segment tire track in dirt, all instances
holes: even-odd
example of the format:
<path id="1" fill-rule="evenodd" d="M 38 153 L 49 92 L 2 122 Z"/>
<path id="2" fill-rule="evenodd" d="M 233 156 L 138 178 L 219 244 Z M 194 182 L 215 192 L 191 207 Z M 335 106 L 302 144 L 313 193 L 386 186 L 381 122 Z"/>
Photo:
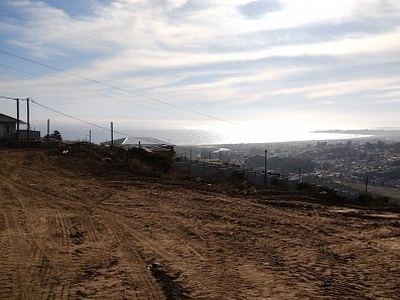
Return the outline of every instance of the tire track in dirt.
<path id="1" fill-rule="evenodd" d="M 209 234 L 205 237 L 200 234 L 198 229 L 193 229 L 199 226 L 189 219 L 185 219 L 172 217 L 164 217 L 161 212 L 168 211 L 170 215 L 176 214 L 181 217 L 180 209 L 187 209 L 194 206 L 185 201 L 179 205 L 164 195 L 162 201 L 150 198 L 146 200 L 156 205 L 151 209 L 158 209 L 151 213 L 158 216 L 160 224 L 154 224 L 149 228 L 144 231 L 150 230 L 148 238 L 143 232 L 144 229 L 140 230 L 135 229 L 135 224 L 132 220 L 127 220 L 123 223 L 131 230 L 133 235 L 138 239 L 140 244 L 145 246 L 144 253 L 149 257 L 154 257 L 158 263 L 174 266 L 174 270 L 181 273 L 181 280 L 185 281 L 184 288 L 193 291 L 195 298 L 200 297 L 204 299 L 219 299 L 219 295 L 223 294 L 230 295 L 229 297 L 240 298 L 240 292 L 231 292 L 244 284 L 241 283 L 241 277 L 239 273 L 236 260 L 218 258 L 222 255 L 221 249 L 215 239 L 211 239 Z M 205 282 L 198 281 L 194 286 L 193 281 L 189 282 L 185 279 L 198 278 L 200 276 L 207 278 L 213 282 L 212 288 Z M 152 218 L 151 215 L 147 215 L 143 212 L 142 219 Z M 146 207 L 140 200 L 140 207 L 146 209 Z M 167 226 L 168 231 L 164 233 L 163 226 Z M 230 251 L 228 257 L 235 257 Z M 136 188 L 134 193 L 138 194 L 139 192 Z M 113 213 L 118 213 L 113 209 Z M 154 227 L 154 232 L 150 229 Z M 189 217 L 194 214 L 188 214 Z"/>
<path id="2" fill-rule="evenodd" d="M 115 238 L 115 242 L 122 251 L 120 259 L 123 266 L 125 262 L 130 262 L 130 266 L 125 266 L 126 273 L 124 274 L 123 281 L 124 286 L 126 287 L 127 299 L 165 299 L 164 294 L 151 274 L 150 270 L 147 267 L 147 263 L 141 256 L 138 248 L 138 244 L 135 237 L 127 232 L 124 224 L 117 220 L 115 215 L 110 216 L 108 212 L 103 212 L 101 213 L 106 222 L 111 234 Z M 147 296 L 140 295 L 147 292 Z M 135 287 L 140 291 L 135 291 Z"/>
<path id="3" fill-rule="evenodd" d="M 54 228 L 51 231 L 56 241 L 68 250 L 69 262 L 73 267 L 73 272 L 66 277 L 72 284 L 66 287 L 66 291 L 58 291 L 64 293 L 67 298 L 79 298 L 96 297 L 104 299 L 110 299 L 121 298 L 120 288 L 114 279 L 118 277 L 118 266 L 112 255 L 113 251 L 107 243 L 103 244 L 102 240 L 109 240 L 106 236 L 99 237 L 97 230 L 98 225 L 93 225 L 99 222 L 98 216 L 90 212 L 81 209 L 81 205 L 75 205 L 75 202 L 68 200 L 63 200 L 62 207 L 69 206 L 68 213 L 63 213 L 59 211 L 50 223 L 55 223 L 59 225 Z M 93 243 L 99 242 L 96 248 L 92 248 Z M 98 279 L 102 282 L 101 286 L 97 283 Z"/>
<path id="4" fill-rule="evenodd" d="M 33 194 L 40 194 L 46 197 L 41 199 L 47 201 L 56 212 L 58 210 L 52 221 L 50 217 L 49 225 L 53 225 L 51 236 L 60 242 L 60 246 L 66 248 L 76 245 L 83 244 L 85 237 L 89 241 L 95 241 L 98 239 L 94 223 L 88 211 L 81 211 L 80 208 L 87 208 L 88 206 L 64 197 L 59 197 L 55 199 L 49 199 L 49 193 L 45 192 L 40 189 L 20 186 L 22 192 Z M 85 291 L 88 285 L 92 285 L 85 279 L 86 275 L 91 277 L 92 272 L 96 272 L 95 268 L 86 269 L 85 265 L 80 265 L 80 259 L 72 261 L 79 267 L 82 268 L 85 274 L 83 278 L 78 280 L 78 285 L 75 284 L 75 294 L 71 291 L 70 287 L 65 287 L 61 284 L 49 284 L 42 287 L 43 293 L 47 289 L 49 294 L 44 298 L 63 298 L 65 293 L 66 298 L 85 297 L 89 295 Z M 57 263 L 57 257 L 50 258 L 51 249 L 45 247 L 37 243 L 36 245 L 42 252 L 47 254 L 39 264 L 41 271 L 36 274 L 40 277 L 50 275 L 50 279 L 56 277 L 55 272 L 48 272 L 55 267 L 60 270 L 64 275 L 68 275 L 68 271 Z M 147 293 L 155 288 L 150 285 L 148 285 L 142 296 L 137 299 L 147 299 Z M 133 295 L 129 288 L 125 293 L 126 299 L 131 299 Z M 18 298 L 27 299 L 26 295 L 19 293 Z M 113 275 L 129 273 L 123 270 Z M 101 290 L 97 290 L 96 294 L 102 295 Z M 158 299 L 157 294 L 153 293 L 153 298 Z M 67 208 L 68 214 L 61 213 Z M 110 297 L 111 299 L 120 298 L 117 294 L 117 297 Z M 47 277 L 41 281 L 48 282 Z M 112 288 L 119 290 L 118 285 Z M 79 210 L 79 213 L 74 214 L 73 212 Z M 125 269 L 129 270 L 128 263 Z M 121 276 L 126 281 L 127 277 Z M 21 244 L 17 248 L 23 248 Z"/>
<path id="5" fill-rule="evenodd" d="M 188 230 L 178 220 L 166 218 L 166 220 L 161 220 L 165 217 L 155 211 L 150 213 L 158 215 L 159 222 L 167 222 L 171 224 L 168 227 L 168 239 L 164 239 L 162 232 L 158 229 L 166 225 L 153 223 L 147 224 L 145 219 L 153 219 L 150 214 L 147 208 L 148 200 L 151 204 L 152 199 L 145 198 L 141 198 L 142 191 L 135 189 L 136 200 L 132 205 L 134 209 L 127 203 L 117 199 L 112 200 L 106 205 L 102 205 L 101 208 L 114 219 L 121 219 L 121 232 L 129 232 L 131 240 L 134 240 L 136 245 L 139 245 L 141 255 L 147 261 L 154 261 L 156 265 L 160 265 L 164 268 L 167 268 L 174 281 L 180 282 L 191 274 L 215 268 L 216 265 L 214 261 L 206 262 L 207 266 L 204 266 L 201 270 L 195 265 L 203 264 L 207 259 L 190 245 L 194 236 L 188 235 Z M 194 289 L 199 290 L 206 300 L 215 298 L 215 290 L 210 290 L 207 284 L 198 283 Z M 159 203 L 155 203 L 157 208 L 161 210 L 163 205 L 168 202 L 164 199 L 163 204 Z M 124 203 L 124 210 L 115 208 Z M 137 219 L 145 225 L 138 227 Z M 121 201 L 117 206 L 113 204 L 118 201 Z M 132 209 L 136 211 L 133 215 L 131 213 Z M 200 239 L 205 243 L 208 242 L 204 239 Z M 173 270 L 170 270 L 169 266 L 173 266 Z M 182 287 L 186 290 L 186 285 Z M 123 197 L 128 199 L 130 197 Z M 150 208 L 152 210 L 156 207 Z"/>
<path id="6" fill-rule="evenodd" d="M 308 226 L 302 225 L 300 219 L 298 223 L 293 221 L 299 219 L 299 216 L 292 217 L 290 210 L 283 213 L 281 210 L 279 213 L 286 216 L 286 220 L 290 215 L 290 224 L 288 221 L 285 230 L 281 235 L 285 235 L 290 227 L 299 227 L 299 230 L 294 231 L 293 240 L 287 240 L 278 247 L 277 250 L 266 251 L 265 246 L 262 252 L 258 252 L 257 249 L 253 249 L 253 256 L 257 258 L 264 257 L 266 258 L 265 262 L 272 268 L 272 271 L 279 271 L 286 267 L 293 268 L 292 264 L 298 263 L 302 265 L 298 259 L 298 257 L 293 257 L 293 261 L 288 261 L 286 256 L 279 253 L 290 253 L 291 249 L 285 246 L 285 242 L 288 245 L 293 244 L 292 242 L 302 237 L 301 232 L 309 233 L 312 237 L 312 233 L 313 228 Z M 248 220 L 255 221 L 258 226 L 264 224 L 262 223 L 270 225 L 272 224 L 264 221 L 273 221 L 277 217 L 274 213 L 273 219 L 264 213 L 260 214 L 263 210 L 254 211 L 252 203 L 247 203 L 244 211 L 238 210 L 238 213 L 231 214 L 233 212 L 219 203 L 217 206 L 210 203 L 209 206 L 213 207 L 212 218 L 209 220 L 223 219 L 229 222 L 235 221 L 240 226 L 242 230 L 251 225 Z M 348 295 L 353 295 L 354 298 L 359 298 L 362 294 L 359 293 L 360 289 L 367 287 L 364 285 L 348 283 L 347 279 L 353 274 L 347 272 L 343 277 L 339 276 L 333 281 L 332 286 L 328 291 L 328 295 L 335 295 L 336 291 L 345 290 Z M 326 240 L 331 239 L 331 243 L 335 243 L 335 240 L 348 242 L 352 238 L 345 238 L 344 233 L 333 231 L 326 236 Z M 314 281 L 320 280 L 319 275 L 310 273 L 306 267 L 302 267 L 301 270 L 297 269 L 300 273 L 305 274 L 308 283 Z M 332 269 L 339 272 L 346 269 L 344 266 L 342 270 L 340 267 Z M 320 258 L 323 264 L 328 259 L 324 257 Z M 317 222 L 314 227 L 321 226 L 321 223 Z M 311 250 L 310 255 L 315 257 L 315 253 Z M 307 256 L 307 253 L 302 252 L 302 256 Z M 354 278 L 350 281 L 357 281 L 358 278 Z M 205 209 L 208 215 L 210 210 Z M 278 225 L 282 227 L 281 220 Z M 206 218 L 206 216 L 202 216 L 200 219 Z M 242 241 L 238 246 L 243 245 Z M 240 205 L 235 205 L 236 209 Z M 327 261 L 325 265 L 330 265 Z M 316 267 L 320 266 L 317 262 Z M 238 216 L 232 219 L 236 214 Z M 244 228 L 242 224 L 246 224 Z M 306 234 L 303 238 L 307 238 Z"/>
<path id="7" fill-rule="evenodd" d="M 5 230 L 5 216 L 3 211 L 1 214 L 0 212 L 0 233 Z"/>
<path id="8" fill-rule="evenodd" d="M 50 218 L 49 225 L 53 225 L 52 232 L 52 236 L 59 239 L 62 246 L 67 247 L 84 244 L 86 242 L 94 242 L 99 240 L 97 229 L 99 227 L 104 234 L 104 228 L 110 224 L 103 224 L 104 223 L 100 215 L 93 212 L 82 211 L 80 203 L 67 199 L 62 200 L 62 207 L 68 207 L 68 215 L 60 212 L 56 213 L 54 217 Z M 157 284 L 152 282 L 154 284 L 147 284 L 141 295 L 130 288 L 133 280 L 129 274 L 130 265 L 136 260 L 141 263 L 142 269 L 135 275 L 147 272 L 146 265 L 140 257 L 136 255 L 130 258 L 129 263 L 122 267 L 118 266 L 119 271 L 115 270 L 106 276 L 118 276 L 125 287 L 124 294 L 127 299 L 161 299 L 157 293 L 151 292 Z M 77 297 L 85 297 L 89 295 L 85 290 L 92 285 L 84 277 L 76 287 L 76 293 Z M 90 276 L 97 276 L 98 271 L 98 267 L 88 269 L 84 264 L 79 267 Z M 114 293 L 120 289 L 115 283 L 110 290 L 108 286 L 108 294 L 119 295 Z M 96 295 L 103 295 L 107 287 L 103 289 L 97 289 Z M 134 249 L 130 247 L 127 253 L 134 253 Z M 114 231 L 112 235 L 114 240 L 117 231 Z M 77 265 L 81 259 L 73 260 Z M 52 208 L 56 209 L 57 205 L 53 203 Z M 150 290 L 150 296 L 147 295 Z M 148 279 L 151 280 L 151 275 Z M 82 253 L 81 251 L 76 253 Z M 86 253 L 84 251 L 82 255 Z M 115 298 L 114 296 L 109 298 Z"/>
<path id="9" fill-rule="evenodd" d="M 35 208 L 31 206 L 29 215 L 26 210 L 22 191 L 17 187 L 11 186 L 10 190 L 13 198 L 18 201 L 14 203 L 19 204 L 15 214 L 9 213 L 13 218 L 11 227 L 14 232 L 12 246 L 8 255 L 12 262 L 16 271 L 12 276 L 15 280 L 13 282 L 14 292 L 12 298 L 24 299 L 35 298 L 39 298 L 39 292 L 45 298 L 52 297 L 61 298 L 54 294 L 54 287 L 64 288 L 62 281 L 54 282 L 54 278 L 60 278 L 70 272 L 64 264 L 59 262 L 59 258 L 53 253 L 53 250 L 45 246 L 42 241 L 47 237 L 42 237 L 38 234 L 36 225 L 34 221 L 40 222 L 43 216 L 38 213 L 39 218 L 35 219 L 29 220 L 30 213 L 34 216 Z"/>
<path id="10" fill-rule="evenodd" d="M 85 234 L 85 239 L 90 242 L 95 242 L 99 240 L 98 234 L 97 232 L 97 228 L 99 228 L 98 224 L 96 224 L 94 217 L 93 219 L 93 214 L 90 214 L 86 211 L 82 211 L 80 214 L 82 229 Z"/>
<path id="11" fill-rule="evenodd" d="M 70 243 L 69 234 L 70 236 L 70 229 L 69 231 L 70 226 L 69 221 L 66 217 L 64 213 L 58 212 L 55 214 L 54 221 L 54 225 L 56 225 L 52 228 L 52 232 L 51 236 L 55 238 L 61 242 L 61 245 L 65 247 L 69 245 Z"/>
<path id="12" fill-rule="evenodd" d="M 29 276 L 31 270 L 29 265 L 27 262 L 34 260 L 36 253 L 33 248 L 30 238 L 30 234 L 27 227 L 26 221 L 25 205 L 20 190 L 16 188 L 12 181 L 6 177 L 1 175 L 1 179 L 8 183 L 9 199 L 13 205 L 8 206 L 7 217 L 7 224 L 6 226 L 13 235 L 6 237 L 10 246 L 3 255 L 6 257 L 2 258 L 10 263 L 14 272 L 7 274 L 11 279 L 12 290 L 13 290 L 12 298 L 27 299 L 34 286 L 35 285 L 31 283 L 35 280 Z"/>
<path id="13" fill-rule="evenodd" d="M 13 279 L 15 270 L 13 270 L 13 266 L 10 260 L 11 246 L 10 240 L 7 235 L 2 234 L 0 238 L 0 245 L 1 243 L 0 252 L 0 299 L 12 299 L 14 290 L 13 285 Z"/>
<path id="14" fill-rule="evenodd" d="M 13 291 L 12 298 L 24 299 L 28 299 L 29 291 L 33 289 L 30 281 L 31 278 L 27 278 L 29 273 L 29 267 L 26 262 L 32 259 L 34 255 L 32 251 L 29 243 L 26 238 L 27 236 L 24 231 L 21 227 L 19 223 L 18 217 L 9 214 L 9 222 L 14 224 L 10 224 L 10 228 L 13 228 L 14 235 L 9 237 L 10 249 L 5 253 L 6 255 L 5 260 L 9 262 L 12 267 L 12 271 L 11 278 L 12 287 Z"/>
<path id="15" fill-rule="evenodd" d="M 13 226 L 13 231 L 18 233 L 12 238 L 14 239 L 10 256 L 15 270 L 18 270 L 17 274 L 12 274 L 16 279 L 13 284 L 15 288 L 13 295 L 9 298 L 30 299 L 30 295 L 34 295 L 38 285 L 40 287 L 43 298 L 57 299 L 70 298 L 75 298 L 68 280 L 62 280 L 71 277 L 73 273 L 60 256 L 60 252 L 57 248 L 50 248 L 43 242 L 47 236 L 42 236 L 38 233 L 37 220 L 32 220 L 28 225 L 24 206 L 23 197 L 23 193 L 37 196 L 37 190 L 17 184 L 10 187 L 11 195 L 20 204 Z M 52 225 L 59 225 L 49 227 L 53 229 L 54 234 L 49 236 L 57 237 L 61 237 L 60 249 L 68 247 L 71 243 L 70 240 L 79 240 L 81 236 L 76 236 L 77 232 L 70 219 L 60 212 L 55 214 L 55 220 Z M 45 196 L 41 200 L 46 201 L 47 193 L 39 192 Z M 23 230 L 26 234 L 22 235 Z M 35 215 L 34 211 L 30 212 Z M 33 265 L 33 268 L 28 265 Z M 21 228 L 16 227 L 20 225 Z"/>

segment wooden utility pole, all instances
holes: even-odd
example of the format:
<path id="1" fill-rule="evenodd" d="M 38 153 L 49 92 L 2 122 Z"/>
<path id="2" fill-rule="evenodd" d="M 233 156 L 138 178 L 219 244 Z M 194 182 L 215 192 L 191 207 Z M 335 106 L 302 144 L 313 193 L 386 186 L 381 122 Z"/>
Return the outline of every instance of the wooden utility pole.
<path id="1" fill-rule="evenodd" d="M 27 103 L 27 141 L 29 145 L 30 142 L 30 108 L 29 106 L 30 98 L 28 98 L 26 99 Z"/>
<path id="2" fill-rule="evenodd" d="M 264 170 L 265 174 L 264 179 L 265 186 L 267 186 L 267 149 L 265 149 L 264 164 Z"/>
<path id="3" fill-rule="evenodd" d="M 114 145 L 114 129 L 113 122 L 111 122 L 111 147 L 115 146 Z"/>
<path id="4" fill-rule="evenodd" d="M 49 150 L 49 146 L 50 132 L 50 119 L 47 119 L 47 130 L 46 141 L 46 145 L 47 151 Z"/>
<path id="5" fill-rule="evenodd" d="M 89 130 L 89 142 L 91 145 L 92 141 L 92 132 L 93 131 Z"/>
<path id="6" fill-rule="evenodd" d="M 19 100 L 18 98 L 16 99 L 17 105 L 17 143 L 21 142 L 20 141 L 20 130 L 19 117 L 20 119 L 19 113 L 20 115 L 19 110 Z"/>
<path id="7" fill-rule="evenodd" d="M 50 134 L 50 119 L 47 119 L 47 144 L 49 142 Z"/>

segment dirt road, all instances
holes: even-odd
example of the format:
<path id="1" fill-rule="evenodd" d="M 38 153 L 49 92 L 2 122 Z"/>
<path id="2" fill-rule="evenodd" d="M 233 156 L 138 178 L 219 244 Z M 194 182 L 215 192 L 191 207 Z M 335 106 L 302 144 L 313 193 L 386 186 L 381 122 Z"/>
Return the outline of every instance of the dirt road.
<path id="1" fill-rule="evenodd" d="M 48 156 L 39 151 L 0 151 L 0 299 L 272 299 L 377 299 L 400 299 L 400 215 L 392 213 L 375 212 L 320 205 L 305 197 L 270 192 L 263 195 L 237 196 L 208 189 L 198 189 L 180 184 L 115 172 L 109 167 L 103 169 L 101 163 L 73 157 Z"/>

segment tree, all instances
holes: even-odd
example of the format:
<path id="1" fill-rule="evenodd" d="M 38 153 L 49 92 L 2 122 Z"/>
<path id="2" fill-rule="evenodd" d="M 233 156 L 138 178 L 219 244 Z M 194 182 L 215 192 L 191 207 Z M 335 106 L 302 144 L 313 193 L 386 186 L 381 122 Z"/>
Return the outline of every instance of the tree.
<path id="1" fill-rule="evenodd" d="M 62 140 L 62 136 L 60 132 L 57 130 L 55 130 L 51 135 L 51 137 L 58 140 Z"/>
<path id="2" fill-rule="evenodd" d="M 48 136 L 47 135 L 43 138 L 47 139 L 48 137 L 52 139 L 58 140 L 62 140 L 62 136 L 61 134 L 58 130 L 54 130 L 53 133 Z"/>

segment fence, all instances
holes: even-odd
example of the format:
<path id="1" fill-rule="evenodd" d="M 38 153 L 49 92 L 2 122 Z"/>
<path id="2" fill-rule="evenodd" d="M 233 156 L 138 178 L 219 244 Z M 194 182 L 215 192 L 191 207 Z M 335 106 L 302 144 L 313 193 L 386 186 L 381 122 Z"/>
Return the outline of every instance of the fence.
<path id="1" fill-rule="evenodd" d="M 271 186 L 279 184 L 284 185 L 290 189 L 297 190 L 297 180 L 289 180 L 286 176 L 268 175 L 265 179 L 265 172 L 250 171 L 237 167 L 222 165 L 204 162 L 186 161 L 180 161 L 178 162 L 173 162 L 172 167 L 172 172 L 178 177 L 202 178 L 212 180 L 220 180 L 232 182 L 242 182 L 246 181 L 250 184 L 256 186 Z"/>

